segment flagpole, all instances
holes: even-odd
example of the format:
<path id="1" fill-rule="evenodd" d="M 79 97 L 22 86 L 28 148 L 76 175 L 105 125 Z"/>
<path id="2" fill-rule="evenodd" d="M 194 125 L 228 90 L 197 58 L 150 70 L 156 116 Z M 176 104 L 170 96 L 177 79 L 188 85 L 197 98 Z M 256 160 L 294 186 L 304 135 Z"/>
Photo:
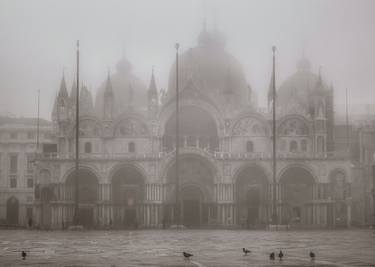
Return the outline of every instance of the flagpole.
<path id="1" fill-rule="evenodd" d="M 176 156 L 175 173 L 176 178 L 175 182 L 176 186 L 176 190 L 175 194 L 176 196 L 175 211 L 175 222 L 176 226 L 180 225 L 180 206 L 179 185 L 179 82 L 178 77 L 179 79 L 178 73 L 179 69 L 178 68 L 178 55 L 179 43 L 175 43 L 176 53 L 176 149 L 176 153 L 175 158 Z"/>
<path id="2" fill-rule="evenodd" d="M 40 120 L 40 89 L 38 90 L 37 107 L 37 130 L 36 147 L 36 153 L 40 152 L 39 151 L 39 136 Z"/>
<path id="3" fill-rule="evenodd" d="M 348 154 L 348 158 L 349 156 L 350 147 L 349 142 L 349 123 L 348 106 L 348 90 L 346 87 L 346 142 Z"/>
<path id="4" fill-rule="evenodd" d="M 276 95 L 275 74 L 275 57 L 276 47 L 274 46 L 272 47 L 273 57 L 273 63 L 272 92 L 272 117 L 273 145 L 272 165 L 273 179 L 273 191 L 272 220 L 272 224 L 277 225 L 278 223 L 277 215 L 277 211 L 276 188 L 276 139 Z"/>
<path id="5" fill-rule="evenodd" d="M 77 73 L 76 74 L 76 119 L 75 144 L 75 199 L 74 218 L 74 224 L 77 225 L 79 224 L 79 170 L 79 40 L 77 40 L 76 62 Z"/>

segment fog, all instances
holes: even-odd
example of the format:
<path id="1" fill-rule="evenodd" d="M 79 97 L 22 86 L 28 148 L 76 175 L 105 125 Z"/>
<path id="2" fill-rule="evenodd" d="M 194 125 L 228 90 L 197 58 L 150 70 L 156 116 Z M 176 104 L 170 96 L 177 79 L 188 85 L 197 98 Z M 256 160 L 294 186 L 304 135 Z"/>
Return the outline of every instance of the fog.
<path id="1" fill-rule="evenodd" d="M 205 19 L 209 29 L 216 26 L 226 37 L 228 51 L 237 57 L 242 64 L 248 82 L 258 94 L 260 105 L 266 105 L 266 98 L 271 72 L 271 45 L 277 45 L 277 85 L 296 71 L 296 62 L 304 54 L 310 59 L 314 73 L 321 67 L 323 79 L 335 88 L 335 101 L 339 104 L 345 102 L 345 88 L 349 90 L 350 104 L 372 103 L 375 96 L 374 84 L 375 76 L 375 15 L 375 1 L 303 1 L 299 0 L 293 1 L 205 1 L 201 0 L 185 1 L 168 0 L 150 1 L 143 0 L 131 1 L 41 1 L 11 1 L 1 0 L 0 5 L 0 114 L 13 114 L 17 116 L 36 116 L 37 89 L 41 90 L 41 116 L 49 120 L 55 95 L 64 69 L 69 91 L 75 69 L 75 43 L 78 38 L 81 44 L 81 68 L 82 80 L 94 93 L 105 78 L 109 69 L 114 71 L 116 64 L 124 54 L 133 63 L 133 71 L 148 85 L 153 65 L 158 88 L 166 88 L 170 67 L 174 59 L 174 42 L 180 42 L 182 51 L 196 45 L 198 35 Z"/>

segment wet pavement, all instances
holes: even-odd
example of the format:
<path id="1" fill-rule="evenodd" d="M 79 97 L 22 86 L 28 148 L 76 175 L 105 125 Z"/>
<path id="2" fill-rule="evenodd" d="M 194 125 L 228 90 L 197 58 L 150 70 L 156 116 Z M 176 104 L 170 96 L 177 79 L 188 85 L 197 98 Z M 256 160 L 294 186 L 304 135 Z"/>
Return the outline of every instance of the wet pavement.
<path id="1" fill-rule="evenodd" d="M 0 266 L 64 266 L 68 267 L 89 266 L 106 266 L 110 267 L 135 266 L 237 266 L 375 266 L 375 235 L 373 231 L 365 230 L 307 231 L 283 231 L 203 230 L 153 230 L 131 231 L 82 231 L 78 232 L 10 230 L 0 230 Z M 268 254 L 273 251 L 278 252 L 280 248 L 284 251 L 285 256 L 283 260 L 270 261 Z M 182 251 L 186 251 L 194 254 L 191 260 L 183 260 Z M 311 261 L 309 257 L 310 249 L 318 255 L 315 261 Z M 244 246 L 252 251 L 248 256 L 244 256 L 242 252 Z M 26 260 L 21 259 L 21 250 L 27 250 Z"/>

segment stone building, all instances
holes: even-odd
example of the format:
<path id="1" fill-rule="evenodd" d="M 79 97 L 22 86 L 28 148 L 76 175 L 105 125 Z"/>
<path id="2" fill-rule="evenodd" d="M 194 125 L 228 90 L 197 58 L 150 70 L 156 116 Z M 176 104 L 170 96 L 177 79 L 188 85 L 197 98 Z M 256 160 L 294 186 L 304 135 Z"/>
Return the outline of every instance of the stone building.
<path id="1" fill-rule="evenodd" d="M 180 116 L 180 146 L 179 167 L 182 222 L 189 227 L 233 227 L 260 228 L 269 224 L 272 210 L 272 120 L 271 113 L 258 108 L 239 61 L 225 49 L 225 39 L 221 32 L 204 30 L 199 34 L 197 46 L 184 51 L 179 58 Z M 175 200 L 175 134 L 176 130 L 175 95 L 175 65 L 171 66 L 168 91 L 158 90 L 153 72 L 147 88 L 132 72 L 131 64 L 124 58 L 117 64 L 117 71 L 109 76 L 98 90 L 95 102 L 86 87 L 80 88 L 80 137 L 79 206 L 80 222 L 87 227 L 99 228 L 156 227 L 172 224 Z M 351 164 L 347 154 L 334 151 L 334 91 L 320 75 L 313 72 L 307 59 L 301 59 L 298 63 L 296 72 L 281 84 L 277 91 L 277 209 L 279 223 L 299 227 L 326 227 L 349 226 L 352 220 L 351 197 Z M 74 211 L 75 100 L 74 83 L 70 95 L 63 77 L 52 113 L 53 132 L 57 148 L 56 152 L 40 154 L 37 167 L 38 176 L 34 205 L 34 219 L 40 227 L 63 228 L 72 223 Z"/>
<path id="2" fill-rule="evenodd" d="M 34 162 L 37 149 L 36 141 L 37 139 L 37 119 L 29 118 L 18 118 L 0 117 L 0 225 L 15 226 L 26 226 L 33 213 L 34 187 L 35 166 Z M 50 124 L 44 120 L 40 120 L 40 140 L 41 144 L 51 142 L 51 131 Z"/>

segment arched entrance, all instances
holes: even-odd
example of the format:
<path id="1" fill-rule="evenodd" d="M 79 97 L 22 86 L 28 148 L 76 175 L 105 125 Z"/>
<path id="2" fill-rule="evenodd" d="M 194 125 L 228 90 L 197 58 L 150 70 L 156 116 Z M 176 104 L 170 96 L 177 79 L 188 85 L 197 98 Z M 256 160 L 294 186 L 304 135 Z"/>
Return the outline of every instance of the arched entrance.
<path id="1" fill-rule="evenodd" d="M 219 143 L 216 122 L 208 112 L 194 106 L 185 106 L 180 109 L 179 121 L 180 129 L 180 141 L 179 139 L 180 146 L 194 147 L 198 147 L 202 149 L 212 150 L 213 151 L 218 149 Z M 163 148 L 169 151 L 174 149 L 176 141 L 175 139 L 176 135 L 176 116 L 174 113 L 169 119 L 165 126 L 165 130 L 163 138 Z"/>
<path id="2" fill-rule="evenodd" d="M 181 223 L 188 227 L 195 228 L 207 225 L 216 220 L 216 203 L 213 202 L 214 175 L 206 160 L 203 158 L 191 155 L 181 155 L 179 163 L 179 170 L 180 188 L 179 192 L 180 198 Z M 175 165 L 173 163 L 168 172 L 167 181 L 170 186 L 168 196 L 169 203 L 173 209 L 176 200 L 175 181 L 175 176 L 176 172 Z M 169 212 L 165 215 L 168 223 L 174 223 L 173 212 Z"/>
<path id="3" fill-rule="evenodd" d="M 91 171 L 87 169 L 79 169 L 78 176 L 78 183 L 79 205 L 78 220 L 79 224 L 80 224 L 87 228 L 92 228 L 95 224 L 94 216 L 94 212 L 98 198 L 98 179 L 95 174 Z M 66 181 L 66 190 L 71 200 L 75 201 L 75 183 L 76 173 L 74 170 L 68 177 Z"/>
<path id="4" fill-rule="evenodd" d="M 10 225 L 18 225 L 19 221 L 19 202 L 17 198 L 12 196 L 7 201 L 7 207 L 6 216 L 7 224 Z"/>
<path id="5" fill-rule="evenodd" d="M 137 228 L 140 222 L 138 212 L 139 205 L 143 203 L 143 192 L 144 178 L 140 171 L 135 167 L 130 165 L 126 165 L 118 169 L 114 174 L 112 178 L 112 201 L 114 206 L 113 213 L 113 219 L 114 227 L 119 228 Z"/>
<path id="6" fill-rule="evenodd" d="M 238 214 L 238 223 L 243 227 L 248 228 L 252 228 L 266 225 L 267 219 L 267 190 L 268 186 L 267 177 L 263 169 L 258 166 L 253 165 L 243 168 L 238 174 L 236 180 L 236 191 L 237 193 L 236 198 Z"/>
<path id="7" fill-rule="evenodd" d="M 311 204 L 313 197 L 313 192 L 314 178 L 309 171 L 302 167 L 297 166 L 288 168 L 282 175 L 280 179 L 282 205 L 281 224 L 312 224 L 312 217 L 309 213 L 308 208 L 309 204 Z"/>
<path id="8" fill-rule="evenodd" d="M 202 214 L 203 198 L 203 194 L 199 188 L 195 186 L 190 185 L 185 187 L 181 189 L 181 196 L 182 216 L 182 220 L 184 225 L 188 227 L 199 227 L 202 222 Z"/>

